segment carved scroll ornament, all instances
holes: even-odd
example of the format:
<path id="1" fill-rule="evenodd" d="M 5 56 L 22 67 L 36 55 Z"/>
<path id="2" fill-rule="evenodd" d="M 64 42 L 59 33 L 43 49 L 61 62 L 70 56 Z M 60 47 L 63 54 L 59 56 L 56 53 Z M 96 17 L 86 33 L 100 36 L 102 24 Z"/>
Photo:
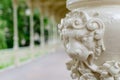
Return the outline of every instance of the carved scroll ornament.
<path id="1" fill-rule="evenodd" d="M 61 22 L 58 26 L 61 39 L 63 41 L 66 52 L 67 52 L 71 59 L 72 60 L 67 63 L 67 67 L 71 72 L 71 76 L 73 79 L 82 80 L 120 80 L 120 63 L 115 61 L 106 61 L 103 65 L 99 66 L 94 63 L 94 60 L 98 60 L 97 59 L 105 50 L 104 41 L 103 39 L 105 30 L 105 26 L 103 22 L 99 19 L 95 17 L 90 17 L 86 12 L 78 10 L 74 10 L 67 14 L 65 18 L 61 20 Z"/>

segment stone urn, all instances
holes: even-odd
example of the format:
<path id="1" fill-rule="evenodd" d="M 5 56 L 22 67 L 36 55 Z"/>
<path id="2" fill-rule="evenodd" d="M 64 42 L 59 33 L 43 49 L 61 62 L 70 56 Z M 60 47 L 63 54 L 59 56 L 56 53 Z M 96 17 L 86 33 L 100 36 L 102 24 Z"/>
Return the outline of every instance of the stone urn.
<path id="1" fill-rule="evenodd" d="M 70 12 L 66 14 L 66 17 L 62 19 L 60 24 L 58 26 L 59 31 L 61 39 L 63 42 L 65 49 L 66 52 L 72 60 L 67 63 L 66 62 L 68 70 L 70 70 L 72 79 L 75 80 L 120 80 L 120 0 L 67 0 L 66 4 L 67 9 L 71 10 L 70 11 Z"/>

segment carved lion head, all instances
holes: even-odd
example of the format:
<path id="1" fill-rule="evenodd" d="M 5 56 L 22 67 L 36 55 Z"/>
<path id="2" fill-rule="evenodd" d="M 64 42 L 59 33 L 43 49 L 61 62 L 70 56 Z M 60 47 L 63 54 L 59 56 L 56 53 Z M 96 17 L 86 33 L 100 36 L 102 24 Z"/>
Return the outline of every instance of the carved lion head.
<path id="1" fill-rule="evenodd" d="M 100 19 L 91 17 L 86 13 L 82 11 L 77 10 L 73 10 L 73 11 L 67 14 L 65 18 L 60 21 L 62 22 L 58 25 L 60 36 L 61 36 L 61 40 L 63 41 L 66 51 L 69 55 L 71 58 L 78 59 L 81 61 L 85 61 L 86 60 L 90 57 L 94 58 L 98 56 L 105 50 L 103 42 L 104 30 L 104 25 L 102 21 Z"/>

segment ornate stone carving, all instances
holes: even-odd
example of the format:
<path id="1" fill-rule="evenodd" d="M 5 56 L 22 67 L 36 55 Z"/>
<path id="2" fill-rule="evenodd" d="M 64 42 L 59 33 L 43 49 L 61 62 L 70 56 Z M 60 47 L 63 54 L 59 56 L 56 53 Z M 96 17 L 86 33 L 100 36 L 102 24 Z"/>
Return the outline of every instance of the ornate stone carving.
<path id="1" fill-rule="evenodd" d="M 84 80 L 120 80 L 120 63 L 115 61 L 106 61 L 103 65 L 99 66 L 94 63 L 94 60 L 98 60 L 97 59 L 105 50 L 104 41 L 103 39 L 105 30 L 105 26 L 103 22 L 98 18 L 91 16 L 90 16 L 85 12 L 78 9 L 74 10 L 73 10 L 67 14 L 65 18 L 61 20 L 61 22 L 58 26 L 61 39 L 62 40 L 66 51 L 72 60 L 67 63 L 67 67 L 71 72 L 71 76 L 73 79 Z"/>

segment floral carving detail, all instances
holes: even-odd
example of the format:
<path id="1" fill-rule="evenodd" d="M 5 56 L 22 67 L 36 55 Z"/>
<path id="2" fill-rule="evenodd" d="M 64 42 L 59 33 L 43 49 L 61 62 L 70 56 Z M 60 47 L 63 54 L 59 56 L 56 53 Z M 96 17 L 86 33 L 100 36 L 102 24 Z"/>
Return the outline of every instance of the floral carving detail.
<path id="1" fill-rule="evenodd" d="M 104 74 L 101 74 L 101 79 L 104 80 L 120 80 L 120 63 L 115 61 L 108 61 L 104 63 L 102 67 L 103 67 L 103 72 L 102 73 Z"/>
<path id="2" fill-rule="evenodd" d="M 87 73 L 85 74 L 83 74 L 80 78 L 80 80 L 97 80 L 95 76 L 93 75 L 95 74 Z"/>
<path id="3" fill-rule="evenodd" d="M 105 62 L 102 66 L 97 66 L 94 62 L 94 60 L 98 60 L 97 59 L 105 50 L 105 48 L 103 39 L 105 30 L 105 26 L 103 22 L 99 19 L 94 17 L 90 17 L 86 12 L 78 10 L 74 10 L 67 14 L 65 18 L 61 20 L 61 22 L 58 26 L 59 31 L 61 39 L 62 40 L 66 51 L 72 60 L 67 63 L 67 67 L 71 72 L 71 76 L 73 79 L 84 80 L 120 80 L 120 65 L 118 62 L 114 61 L 109 61 Z"/>

